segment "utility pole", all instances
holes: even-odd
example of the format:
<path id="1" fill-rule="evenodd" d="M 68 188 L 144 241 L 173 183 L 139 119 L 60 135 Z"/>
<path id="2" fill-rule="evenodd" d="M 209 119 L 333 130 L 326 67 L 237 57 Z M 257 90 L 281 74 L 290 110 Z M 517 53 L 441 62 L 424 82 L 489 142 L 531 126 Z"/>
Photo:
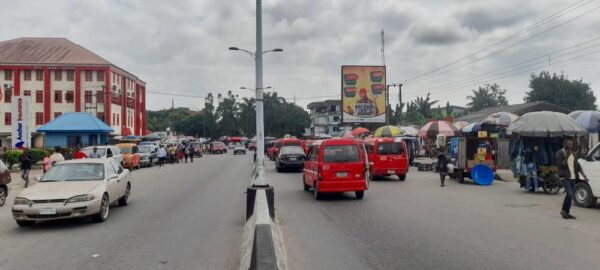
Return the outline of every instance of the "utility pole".
<path id="1" fill-rule="evenodd" d="M 382 65 L 385 66 L 385 42 L 384 35 L 384 31 L 382 28 L 381 33 L 381 49 L 382 61 Z"/>
<path id="2" fill-rule="evenodd" d="M 256 36 L 255 67 L 256 77 L 255 81 L 256 97 L 256 117 L 257 157 L 257 176 L 252 185 L 256 187 L 265 187 L 269 186 L 264 176 L 264 118 L 263 95 L 263 61 L 262 38 L 262 0 L 256 0 Z"/>

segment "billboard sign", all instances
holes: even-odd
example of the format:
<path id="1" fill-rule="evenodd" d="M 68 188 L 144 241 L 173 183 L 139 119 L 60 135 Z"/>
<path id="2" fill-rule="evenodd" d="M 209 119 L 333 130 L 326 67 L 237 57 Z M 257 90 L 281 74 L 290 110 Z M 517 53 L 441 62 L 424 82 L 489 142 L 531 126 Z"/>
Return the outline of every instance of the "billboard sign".
<path id="1" fill-rule="evenodd" d="M 11 112 L 12 118 L 12 133 L 11 135 L 12 147 L 19 149 L 27 148 L 31 147 L 30 114 L 30 96 L 12 96 L 12 108 Z"/>
<path id="2" fill-rule="evenodd" d="M 342 123 L 386 123 L 386 98 L 387 94 L 386 83 L 386 73 L 385 66 L 342 66 L 342 91 L 341 95 L 342 105 Z"/>

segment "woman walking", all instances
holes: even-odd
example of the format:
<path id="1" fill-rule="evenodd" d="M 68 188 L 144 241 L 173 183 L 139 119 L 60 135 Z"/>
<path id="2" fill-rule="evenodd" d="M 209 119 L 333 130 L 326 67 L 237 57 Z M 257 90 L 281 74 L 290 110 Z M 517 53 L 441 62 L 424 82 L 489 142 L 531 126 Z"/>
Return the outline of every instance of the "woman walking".
<path id="1" fill-rule="evenodd" d="M 448 161 L 445 154 L 444 154 L 443 150 L 440 149 L 438 152 L 438 156 L 437 167 L 439 174 L 440 175 L 441 187 L 445 187 L 445 179 L 448 174 Z"/>

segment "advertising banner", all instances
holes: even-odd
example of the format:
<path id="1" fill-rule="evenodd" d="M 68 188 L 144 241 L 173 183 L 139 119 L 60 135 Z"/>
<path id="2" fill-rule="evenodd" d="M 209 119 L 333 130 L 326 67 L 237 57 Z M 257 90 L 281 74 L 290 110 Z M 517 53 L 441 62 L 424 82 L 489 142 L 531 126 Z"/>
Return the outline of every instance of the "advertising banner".
<path id="1" fill-rule="evenodd" d="M 11 135 L 12 147 L 19 149 L 27 148 L 31 147 L 30 114 L 30 96 L 12 96 L 12 108 L 11 112 L 12 118 L 12 133 Z"/>
<path id="2" fill-rule="evenodd" d="M 386 73 L 385 66 L 342 66 L 342 91 L 341 95 L 342 105 L 342 123 L 386 123 L 386 98 L 387 94 L 386 83 Z"/>

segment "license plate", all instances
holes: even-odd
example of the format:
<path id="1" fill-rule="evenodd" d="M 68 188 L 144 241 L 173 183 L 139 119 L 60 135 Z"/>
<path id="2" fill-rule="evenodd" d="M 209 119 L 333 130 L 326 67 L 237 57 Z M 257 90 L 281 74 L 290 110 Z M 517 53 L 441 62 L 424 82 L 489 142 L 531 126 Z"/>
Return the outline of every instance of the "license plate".
<path id="1" fill-rule="evenodd" d="M 347 172 L 337 172 L 336 175 L 336 177 L 341 178 L 346 178 L 347 176 Z"/>
<path id="2" fill-rule="evenodd" d="M 289 160 L 291 161 L 295 161 L 298 159 L 295 157 L 290 157 Z"/>
<path id="3" fill-rule="evenodd" d="M 50 208 L 42 208 L 39 210 L 39 214 L 42 215 L 52 215 L 56 214 L 56 208 L 52 207 L 48 207 Z"/>
<path id="4" fill-rule="evenodd" d="M 395 174 L 395 171 L 393 170 L 388 170 L 388 174 Z"/>

